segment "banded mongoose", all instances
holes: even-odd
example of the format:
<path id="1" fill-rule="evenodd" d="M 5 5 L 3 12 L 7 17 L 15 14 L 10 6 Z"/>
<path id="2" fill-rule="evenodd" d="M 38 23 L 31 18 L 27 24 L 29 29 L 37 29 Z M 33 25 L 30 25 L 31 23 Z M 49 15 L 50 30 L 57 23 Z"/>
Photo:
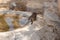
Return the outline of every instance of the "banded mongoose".
<path id="1" fill-rule="evenodd" d="M 33 14 L 27 19 L 31 21 L 31 23 L 32 25 L 35 20 L 36 22 L 37 17 L 37 13 L 33 12 Z"/>

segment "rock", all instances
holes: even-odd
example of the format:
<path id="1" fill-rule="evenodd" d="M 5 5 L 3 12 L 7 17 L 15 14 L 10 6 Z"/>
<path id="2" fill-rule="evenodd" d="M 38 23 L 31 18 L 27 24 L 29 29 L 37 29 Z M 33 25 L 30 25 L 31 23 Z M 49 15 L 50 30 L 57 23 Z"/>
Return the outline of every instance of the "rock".
<path id="1" fill-rule="evenodd" d="M 27 11 L 39 13 L 43 12 L 43 4 L 38 2 L 32 1 L 31 1 L 27 3 L 26 8 L 27 6 Z M 31 6 L 31 4 L 32 4 L 32 5 Z"/>
<path id="2" fill-rule="evenodd" d="M 44 18 L 48 24 L 52 22 L 50 21 L 56 21 L 60 22 L 59 16 L 57 14 L 56 9 L 56 5 L 53 4 L 55 3 L 51 3 L 47 2 L 45 3 L 44 14 Z"/>

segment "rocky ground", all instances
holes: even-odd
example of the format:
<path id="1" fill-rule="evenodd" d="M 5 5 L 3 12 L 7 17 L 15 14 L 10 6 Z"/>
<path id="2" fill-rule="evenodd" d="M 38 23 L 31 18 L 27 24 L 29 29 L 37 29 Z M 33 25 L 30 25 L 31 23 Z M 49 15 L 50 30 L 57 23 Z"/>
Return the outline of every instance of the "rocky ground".
<path id="1" fill-rule="evenodd" d="M 0 32 L 0 40 L 60 40 L 60 20 L 58 15 L 57 14 L 57 3 L 53 1 L 55 0 L 52 0 L 52 3 L 50 0 L 48 3 L 48 0 L 45 1 L 41 3 L 41 1 L 35 0 L 37 1 L 33 0 L 29 0 L 31 1 L 28 0 L 28 3 L 26 6 L 27 6 L 27 10 L 25 11 L 20 12 L 20 10 L 18 13 L 22 15 L 24 18 L 26 16 L 27 19 L 29 17 L 32 12 L 36 12 L 38 13 L 41 12 L 41 13 L 37 15 L 37 20 L 33 22 L 33 24 L 30 23 L 30 21 L 27 25 L 21 26 L 23 27 L 21 28 L 17 28 L 17 29 L 5 32 Z M 30 13 L 26 11 L 30 11 L 31 13 Z M 23 18 L 24 24 L 26 21 L 25 22 Z M 5 11 L 0 12 L 2 13 Z M 10 13 L 12 12 L 11 10 Z M 42 12 L 42 16 L 41 14 Z M 20 24 L 22 25 L 22 23 Z M 24 1 L 25 0 L 23 0 L 23 1 Z M 44 0 L 42 0 L 42 1 L 43 1 Z M 36 7 L 35 8 L 35 6 L 36 6 Z M 33 9 L 32 10 L 32 8 L 33 8 Z M 7 10 L 8 10 L 8 9 L 7 8 Z M 15 12 L 15 11 L 14 10 L 14 12 Z M 9 13 L 9 12 L 8 11 L 8 13 Z M 28 15 L 28 13 L 29 13 L 29 14 Z M 23 15 L 24 13 L 24 16 Z M 25 15 L 25 14 L 26 14 L 27 15 Z M 9 23 L 9 22 L 8 21 L 8 23 Z M 17 13 L 17 12 L 16 12 L 16 13 Z"/>

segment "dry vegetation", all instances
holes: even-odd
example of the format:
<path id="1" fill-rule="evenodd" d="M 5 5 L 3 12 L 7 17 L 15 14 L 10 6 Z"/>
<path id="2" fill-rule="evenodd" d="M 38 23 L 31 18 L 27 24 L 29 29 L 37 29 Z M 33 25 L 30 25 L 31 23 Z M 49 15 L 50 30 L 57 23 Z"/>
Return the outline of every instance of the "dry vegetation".
<path id="1" fill-rule="evenodd" d="M 17 15 L 9 15 L 8 17 L 7 13 L 6 15 L 2 14 L 1 16 L 0 14 L 0 32 L 8 31 L 9 30 L 9 26 L 5 20 L 6 16 L 7 17 L 13 18 L 15 20 L 13 21 L 12 22 L 15 30 L 16 29 L 18 28 L 21 27 L 19 23 L 19 16 Z"/>
<path id="2" fill-rule="evenodd" d="M 7 23 L 6 23 L 4 19 L 4 15 L 0 15 L 0 32 L 7 31 L 9 30 L 9 27 Z"/>

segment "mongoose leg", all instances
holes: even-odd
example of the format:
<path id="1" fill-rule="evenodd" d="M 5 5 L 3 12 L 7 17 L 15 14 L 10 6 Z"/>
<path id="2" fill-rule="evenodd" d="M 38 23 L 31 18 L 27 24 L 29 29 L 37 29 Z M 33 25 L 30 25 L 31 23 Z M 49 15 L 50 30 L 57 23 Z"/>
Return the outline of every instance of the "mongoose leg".
<path id="1" fill-rule="evenodd" d="M 33 20 L 31 18 L 31 24 L 33 24 Z"/>

